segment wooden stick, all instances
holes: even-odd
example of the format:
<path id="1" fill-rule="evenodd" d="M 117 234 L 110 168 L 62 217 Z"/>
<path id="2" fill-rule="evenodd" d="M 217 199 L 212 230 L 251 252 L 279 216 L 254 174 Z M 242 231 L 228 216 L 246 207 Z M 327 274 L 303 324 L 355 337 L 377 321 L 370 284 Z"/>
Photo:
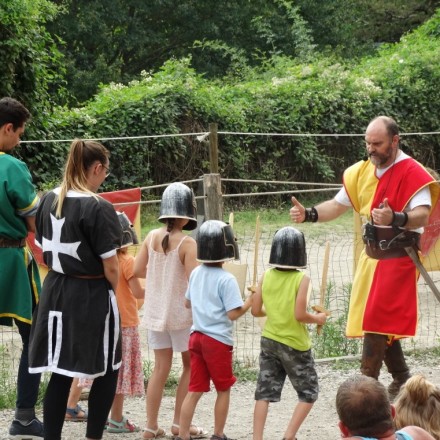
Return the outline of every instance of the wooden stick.
<path id="1" fill-rule="evenodd" d="M 325 298 L 327 289 L 327 281 L 329 262 L 330 244 L 328 240 L 326 243 L 324 258 L 322 277 L 321 281 L 320 292 L 320 303 L 319 305 L 322 310 L 324 309 Z M 321 334 L 322 330 L 322 325 L 318 325 L 317 328 L 317 335 Z"/>
<path id="2" fill-rule="evenodd" d="M 250 291 L 254 293 L 256 289 L 258 282 L 258 259 L 259 251 L 260 229 L 260 219 L 258 215 L 256 219 L 255 234 L 254 257 L 252 284 L 248 289 Z M 263 329 L 267 317 L 258 317 L 258 323 L 261 329 Z"/>
<path id="3" fill-rule="evenodd" d="M 255 289 L 257 285 L 258 281 L 258 253 L 259 249 L 260 227 L 260 219 L 258 215 L 256 219 L 255 238 L 254 259 L 253 277 L 252 286 Z"/>
<path id="4" fill-rule="evenodd" d="M 234 214 L 232 211 L 229 216 L 229 222 L 228 222 L 231 227 L 233 228 L 234 224 Z"/>

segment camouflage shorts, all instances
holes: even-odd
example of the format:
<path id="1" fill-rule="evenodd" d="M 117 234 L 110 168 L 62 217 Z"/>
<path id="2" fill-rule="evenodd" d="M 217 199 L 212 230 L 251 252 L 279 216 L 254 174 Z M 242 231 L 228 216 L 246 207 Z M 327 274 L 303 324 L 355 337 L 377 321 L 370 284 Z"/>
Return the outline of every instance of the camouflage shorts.
<path id="1" fill-rule="evenodd" d="M 297 393 L 299 401 L 308 403 L 312 403 L 317 400 L 319 391 L 318 380 L 311 351 L 299 351 L 279 342 L 263 337 L 261 339 L 260 368 L 255 395 L 255 400 L 263 400 L 271 402 L 276 402 L 280 401 L 281 393 L 285 380 L 287 375 Z"/>

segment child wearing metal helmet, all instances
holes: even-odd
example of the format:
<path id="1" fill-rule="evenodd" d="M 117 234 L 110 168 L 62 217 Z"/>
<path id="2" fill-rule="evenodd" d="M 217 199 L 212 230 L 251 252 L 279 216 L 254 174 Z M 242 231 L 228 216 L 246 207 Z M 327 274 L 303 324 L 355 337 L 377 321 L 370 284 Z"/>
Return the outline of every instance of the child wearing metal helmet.
<path id="1" fill-rule="evenodd" d="M 272 243 L 269 264 L 273 266 L 264 273 L 260 280 L 253 299 L 251 312 L 253 316 L 267 316 L 261 338 L 260 368 L 255 395 L 253 430 L 253 440 L 262 440 L 269 403 L 279 401 L 286 376 L 288 376 L 298 395 L 298 402 L 283 436 L 285 440 L 294 440 L 299 429 L 318 397 L 318 379 L 311 350 L 311 343 L 306 324 L 316 324 L 321 325 L 326 322 L 326 313 L 311 314 L 307 310 L 307 295 L 310 279 L 300 269 L 306 267 L 307 262 L 304 235 L 293 227 L 285 227 L 276 232 Z"/>
<path id="2" fill-rule="evenodd" d="M 243 302 L 238 284 L 234 276 L 221 268 L 224 262 L 233 259 L 238 259 L 238 249 L 231 226 L 216 220 L 208 220 L 200 227 L 197 237 L 197 260 L 203 264 L 192 271 L 186 295 L 187 306 L 192 309 L 193 321 L 189 346 L 191 358 L 191 375 L 188 393 L 182 406 L 178 439 L 185 440 L 192 439 L 189 428 L 198 402 L 203 393 L 210 391 L 210 380 L 214 383 L 217 393 L 217 397 L 214 409 L 214 433 L 210 440 L 227 440 L 224 430 L 228 411 L 231 387 L 236 381 L 232 367 L 233 343 L 233 322 L 245 313 L 251 307 L 251 296 Z"/>
<path id="3" fill-rule="evenodd" d="M 174 351 L 181 353 L 182 371 L 176 393 L 174 415 L 171 427 L 171 435 L 178 435 L 181 406 L 187 392 L 190 375 L 190 357 L 188 346 L 192 318 L 191 311 L 185 307 L 185 293 L 192 270 L 197 266 L 196 253 L 196 241 L 182 230 L 194 230 L 197 225 L 195 200 L 192 190 L 182 183 L 177 182 L 168 185 L 162 196 L 159 220 L 166 225 L 148 233 L 135 259 L 135 276 L 146 278 L 143 322 L 148 330 L 148 343 L 150 348 L 154 350 L 154 367 L 148 383 L 146 401 L 147 423 L 143 433 L 143 439 L 166 437 L 166 431 L 158 425 L 158 416 L 165 384 L 171 369 Z M 198 438 L 206 436 L 204 429 L 194 425 L 191 428 L 191 435 Z"/>

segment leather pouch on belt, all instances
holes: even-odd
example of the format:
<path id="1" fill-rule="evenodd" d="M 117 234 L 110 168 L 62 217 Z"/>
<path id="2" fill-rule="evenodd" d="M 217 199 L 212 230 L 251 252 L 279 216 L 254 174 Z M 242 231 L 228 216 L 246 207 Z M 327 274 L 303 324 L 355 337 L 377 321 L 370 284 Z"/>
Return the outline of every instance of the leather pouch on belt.
<path id="1" fill-rule="evenodd" d="M 380 260 L 404 257 L 408 255 L 404 247 L 414 246 L 418 246 L 420 234 L 410 231 L 389 227 L 377 227 L 369 223 L 364 226 L 363 240 L 365 244 L 365 249 L 368 256 L 372 258 Z"/>

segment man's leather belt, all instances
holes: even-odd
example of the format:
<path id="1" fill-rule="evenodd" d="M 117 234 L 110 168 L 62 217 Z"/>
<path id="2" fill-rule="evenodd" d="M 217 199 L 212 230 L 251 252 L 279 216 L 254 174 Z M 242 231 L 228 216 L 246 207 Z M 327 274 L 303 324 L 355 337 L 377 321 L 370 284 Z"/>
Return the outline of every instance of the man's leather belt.
<path id="1" fill-rule="evenodd" d="M 385 259 L 398 258 L 408 256 L 405 247 L 412 247 L 417 249 L 419 244 L 420 234 L 413 231 L 403 230 L 392 228 L 380 228 L 374 227 L 374 231 L 375 232 L 363 235 L 363 240 L 365 244 L 365 250 L 368 256 L 372 258 L 381 260 Z"/>
<path id="2" fill-rule="evenodd" d="M 26 240 L 25 238 L 18 240 L 11 239 L 4 237 L 0 237 L 0 248 L 18 248 L 25 247 L 26 245 Z"/>

